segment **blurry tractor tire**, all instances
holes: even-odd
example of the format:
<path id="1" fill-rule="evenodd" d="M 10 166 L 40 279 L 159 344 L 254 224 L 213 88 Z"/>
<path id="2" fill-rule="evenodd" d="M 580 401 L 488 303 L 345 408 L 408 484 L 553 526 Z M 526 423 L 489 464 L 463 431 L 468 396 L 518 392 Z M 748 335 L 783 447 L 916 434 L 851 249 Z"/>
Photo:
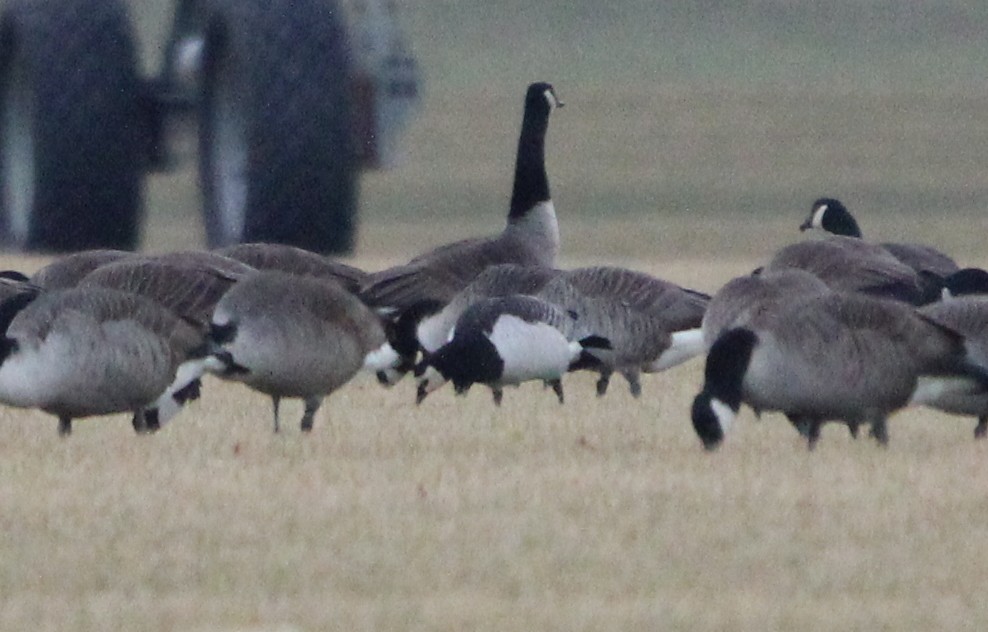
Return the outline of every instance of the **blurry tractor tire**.
<path id="1" fill-rule="evenodd" d="M 139 234 L 143 170 L 142 159 L 146 137 L 140 101 L 141 84 L 137 74 L 136 57 L 128 15 L 120 0 L 12 0 L 4 3 L 0 17 L 0 244 L 9 248 L 33 251 L 63 252 L 96 247 L 130 249 L 136 246 Z"/>
<path id="2" fill-rule="evenodd" d="M 353 245 L 358 165 L 353 144 L 349 95 L 350 64 L 341 9 L 334 0 L 209 0 L 206 10 L 200 122 L 200 176 L 208 243 L 213 247 L 256 241 L 284 243 L 323 253 L 349 252 Z"/>

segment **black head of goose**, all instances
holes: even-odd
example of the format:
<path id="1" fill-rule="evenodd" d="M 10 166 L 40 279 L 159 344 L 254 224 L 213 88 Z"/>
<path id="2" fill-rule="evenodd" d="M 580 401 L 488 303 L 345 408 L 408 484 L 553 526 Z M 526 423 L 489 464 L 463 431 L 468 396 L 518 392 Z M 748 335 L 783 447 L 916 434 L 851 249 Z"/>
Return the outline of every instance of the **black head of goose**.
<path id="1" fill-rule="evenodd" d="M 693 401 L 692 416 L 694 428 L 707 450 L 719 447 L 743 402 L 758 410 L 783 412 L 813 448 L 819 437 L 821 425 L 827 421 L 842 421 L 851 426 L 870 423 L 872 435 L 882 444 L 887 443 L 886 419 L 891 413 L 916 401 L 920 389 L 935 390 L 934 384 L 965 379 L 969 384 L 985 386 L 988 374 L 969 351 L 961 334 L 920 315 L 911 307 L 900 302 L 849 293 L 835 292 L 796 300 L 769 321 L 757 327 L 731 328 L 718 337 L 708 354 L 703 388 Z"/>
<path id="2" fill-rule="evenodd" d="M 955 297 L 971 295 L 988 295 L 988 271 L 974 267 L 961 269 L 944 279 L 943 286 L 941 292 L 941 298 L 946 300 Z"/>
<path id="3" fill-rule="evenodd" d="M 925 304 L 937 300 L 944 279 L 959 269 L 955 261 L 944 253 L 928 245 L 911 243 L 881 243 L 880 246 L 905 265 L 914 270 L 919 277 L 922 293 L 921 303 Z M 800 230 L 821 229 L 831 234 L 858 239 L 863 239 L 862 232 L 856 220 L 844 204 L 835 198 L 820 198 L 813 203 L 810 214 L 800 226 Z"/>
<path id="4" fill-rule="evenodd" d="M 528 380 L 541 380 L 553 387 L 561 404 L 564 400 L 560 376 L 573 368 L 595 362 L 591 349 L 609 349 L 610 343 L 602 337 L 590 335 L 574 340 L 576 334 L 574 314 L 532 296 L 513 295 L 480 300 L 470 305 L 457 320 L 451 339 L 434 353 L 426 355 L 414 371 L 419 380 L 417 396 L 418 404 L 429 394 L 450 380 L 457 394 L 464 394 L 475 383 L 486 384 L 493 390 L 495 403 L 500 404 L 502 386 L 517 385 Z"/>
<path id="5" fill-rule="evenodd" d="M 506 227 L 497 236 L 464 240 L 444 245 L 416 257 L 408 263 L 370 274 L 359 293 L 365 302 L 382 313 L 395 314 L 427 300 L 445 304 L 488 266 L 505 263 L 552 267 L 559 249 L 559 230 L 555 211 L 551 200 L 545 164 L 545 139 L 550 113 L 562 104 L 551 84 L 539 82 L 529 85 L 526 93 L 523 120 L 517 148 L 513 186 Z"/>

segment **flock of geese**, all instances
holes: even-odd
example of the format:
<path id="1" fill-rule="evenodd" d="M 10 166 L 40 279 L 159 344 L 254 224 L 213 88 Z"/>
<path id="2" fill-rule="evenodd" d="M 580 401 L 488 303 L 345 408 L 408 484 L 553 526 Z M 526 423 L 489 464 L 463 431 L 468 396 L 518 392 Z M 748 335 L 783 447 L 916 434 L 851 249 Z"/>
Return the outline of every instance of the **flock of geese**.
<path id="1" fill-rule="evenodd" d="M 706 449 L 720 446 L 743 402 L 757 412 L 781 411 L 813 448 L 826 421 L 844 422 L 855 437 L 863 424 L 882 445 L 888 441 L 886 418 L 900 408 L 916 404 L 978 418 L 977 438 L 988 431 L 988 272 L 959 268 L 950 257 L 925 245 L 869 243 L 845 206 L 833 198 L 818 199 L 801 228 L 826 231 L 825 238 L 797 242 L 780 249 L 755 271 L 727 282 L 713 297 L 631 269 L 604 266 L 562 270 L 554 267 L 561 240 L 545 167 L 545 139 L 551 113 L 562 105 L 550 83 L 534 83 L 527 88 L 507 224 L 499 235 L 450 243 L 394 267 L 370 273 L 288 245 L 244 244 L 217 250 L 147 255 L 101 249 L 61 257 L 30 276 L 14 271 L 0 272 L 0 404 L 40 409 L 57 417 L 60 435 L 70 434 L 73 418 L 130 412 L 137 432 L 156 432 L 199 393 L 204 374 L 239 382 L 272 398 L 274 430 L 279 431 L 279 403 L 284 397 L 304 400 L 301 430 L 309 431 L 323 399 L 365 370 L 387 387 L 413 372 L 418 403 L 449 381 L 457 394 L 483 383 L 500 404 L 504 386 L 542 380 L 563 403 L 563 375 L 577 369 L 597 372 L 597 395 L 604 395 L 614 373 L 622 375 L 635 397 L 641 393 L 641 374 L 662 371 L 706 353 L 704 381 L 691 410 L 694 429 Z"/>

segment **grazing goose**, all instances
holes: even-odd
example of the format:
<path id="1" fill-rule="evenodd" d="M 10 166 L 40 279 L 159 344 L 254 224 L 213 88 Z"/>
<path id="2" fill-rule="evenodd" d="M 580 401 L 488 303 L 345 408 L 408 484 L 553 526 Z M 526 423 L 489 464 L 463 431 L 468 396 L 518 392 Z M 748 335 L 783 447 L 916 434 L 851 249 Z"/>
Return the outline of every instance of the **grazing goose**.
<path id="1" fill-rule="evenodd" d="M 573 315 L 554 305 L 531 296 L 514 295 L 480 300 L 470 305 L 459 317 L 450 340 L 434 353 L 427 354 L 414 371 L 420 379 L 417 394 L 417 403 L 448 381 L 452 381 L 457 394 L 463 394 L 475 383 L 485 384 L 492 389 L 495 403 L 500 405 L 503 387 L 531 380 L 541 380 L 552 387 L 560 402 L 564 401 L 561 376 L 568 371 L 597 361 L 588 350 L 608 349 L 610 343 L 599 336 L 587 335 L 576 341 L 577 323 Z"/>
<path id="2" fill-rule="evenodd" d="M 311 431 L 314 416 L 324 398 L 346 383 L 362 368 L 373 372 L 391 366 L 397 358 L 387 341 L 381 320 L 354 295 L 329 279 L 293 275 L 275 271 L 261 271 L 241 280 L 222 297 L 214 310 L 209 337 L 212 348 L 212 359 L 222 367 L 216 371 L 220 376 L 242 382 L 253 389 L 269 395 L 273 400 L 274 431 L 279 432 L 279 404 L 282 397 L 302 398 L 306 405 L 300 428 L 304 431 Z"/>
<path id="3" fill-rule="evenodd" d="M 956 297 L 921 307 L 919 311 L 924 316 L 932 321 L 958 332 L 966 338 L 969 352 L 981 366 L 988 366 L 988 296 L 969 295 Z M 974 432 L 975 438 L 983 439 L 988 433 L 988 390 L 982 386 L 960 382 L 950 385 L 954 388 L 947 388 L 941 385 L 939 390 L 930 389 L 914 398 L 920 403 L 952 414 L 976 416 L 979 420 Z"/>
<path id="4" fill-rule="evenodd" d="M 601 362 L 593 368 L 601 373 L 596 387 L 599 396 L 605 395 L 611 374 L 616 371 L 626 377 L 633 397 L 641 396 L 640 372 L 658 372 L 677 365 L 704 352 L 700 326 L 709 297 L 643 273 L 623 268 L 602 266 L 582 268 L 566 271 L 548 282 L 539 293 L 539 297 L 577 314 L 582 327 L 609 340 L 612 348 L 609 352 L 595 354 Z"/>
<path id="5" fill-rule="evenodd" d="M 229 246 L 213 251 L 219 254 L 242 262 L 258 270 L 275 270 L 293 274 L 333 279 L 338 282 L 348 291 L 356 293 L 367 277 L 367 273 L 355 267 L 335 261 L 316 253 L 290 245 L 267 243 L 248 243 Z"/>
<path id="6" fill-rule="evenodd" d="M 773 272 L 759 270 L 752 274 L 732 279 L 716 292 L 709 302 L 702 321 L 702 329 L 705 346 L 709 348 L 720 335 L 729 329 L 742 326 L 757 328 L 768 322 L 790 303 L 803 297 L 831 292 L 830 288 L 816 276 L 803 270 L 794 268 Z"/>
<path id="7" fill-rule="evenodd" d="M 958 271 L 959 267 L 953 259 L 944 253 L 927 245 L 910 243 L 883 243 L 879 245 L 901 262 L 912 269 L 918 274 L 923 294 L 922 303 L 938 300 L 943 280 L 950 275 Z M 800 226 L 800 230 L 821 229 L 832 234 L 861 239 L 862 233 L 857 222 L 843 203 L 833 198 L 820 198 L 814 202 L 809 216 Z"/>
<path id="8" fill-rule="evenodd" d="M 559 247 L 559 231 L 545 167 L 545 140 L 550 113 L 562 105 L 550 83 L 534 83 L 528 87 L 525 100 L 523 121 L 517 149 L 513 188 L 506 227 L 498 236 L 464 240 L 445 245 L 414 258 L 409 263 L 371 274 L 360 293 L 365 302 L 382 313 L 395 315 L 424 303 L 432 303 L 436 312 L 489 266 L 504 263 L 553 267 Z"/>
<path id="9" fill-rule="evenodd" d="M 762 326 L 732 328 L 717 338 L 707 357 L 704 386 L 693 402 L 692 413 L 693 426 L 707 450 L 718 447 L 743 402 L 757 410 L 782 411 L 814 448 L 824 421 L 842 421 L 850 425 L 870 423 L 872 435 L 883 445 L 887 443 L 886 418 L 893 412 L 913 402 L 919 386 L 932 390 L 933 384 L 961 376 L 985 384 L 986 374 L 969 354 L 962 336 L 919 315 L 913 308 L 899 302 L 850 293 L 830 293 L 798 299 Z"/>
<path id="10" fill-rule="evenodd" d="M 101 288 L 50 290 L 42 293 L 14 316 L 0 344 L 0 402 L 17 407 L 38 408 L 58 417 L 60 435 L 70 434 L 73 418 L 141 410 L 159 398 L 173 380 L 178 366 L 200 348 L 200 337 L 193 327 L 149 299 L 131 293 Z"/>
<path id="11" fill-rule="evenodd" d="M 201 334 L 200 342 L 204 345 L 213 309 L 219 300 L 240 278 L 244 278 L 244 272 L 230 272 L 239 268 L 221 262 L 217 268 L 214 261 L 208 258 L 159 257 L 155 258 L 130 257 L 98 267 L 80 280 L 77 287 L 102 287 L 139 294 L 156 302 L 195 327 Z M 201 384 L 200 380 L 206 369 L 206 358 L 196 356 L 179 367 L 173 382 L 154 405 L 144 408 L 145 420 L 134 419 L 135 427 L 143 427 L 150 431 L 156 431 L 178 413 L 185 402 L 198 397 Z"/>
<path id="12" fill-rule="evenodd" d="M 762 269 L 767 273 L 793 268 L 805 270 L 817 276 L 833 290 L 864 293 L 869 295 L 895 299 L 915 305 L 922 303 L 924 298 L 920 280 L 915 271 L 898 260 L 882 247 L 859 239 L 841 236 L 830 236 L 823 239 L 798 242 L 779 249 Z"/>
<path id="13" fill-rule="evenodd" d="M 130 257 L 137 256 L 131 252 L 107 249 L 96 249 L 83 251 L 63 256 L 41 268 L 31 275 L 30 281 L 36 285 L 46 290 L 66 289 L 73 287 L 85 276 L 93 270 L 107 263 Z"/>

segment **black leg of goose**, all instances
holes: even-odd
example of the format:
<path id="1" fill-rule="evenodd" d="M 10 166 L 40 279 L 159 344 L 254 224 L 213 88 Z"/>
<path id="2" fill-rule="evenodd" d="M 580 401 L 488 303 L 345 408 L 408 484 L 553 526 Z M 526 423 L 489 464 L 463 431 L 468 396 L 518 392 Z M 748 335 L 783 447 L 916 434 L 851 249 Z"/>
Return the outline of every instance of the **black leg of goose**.
<path id="1" fill-rule="evenodd" d="M 151 408 L 139 412 L 144 417 L 145 433 L 154 433 L 160 430 L 160 425 L 159 412 L 157 408 Z"/>
<path id="2" fill-rule="evenodd" d="M 552 388 L 552 390 L 556 393 L 559 403 L 562 404 L 564 403 L 564 394 L 561 379 L 555 379 L 557 380 L 552 380 L 546 383 Z"/>
<path id="3" fill-rule="evenodd" d="M 499 387 L 491 387 L 493 401 L 496 406 L 500 407 L 502 402 L 503 396 L 503 389 Z"/>
<path id="4" fill-rule="evenodd" d="M 889 440 L 885 418 L 876 418 L 871 423 L 870 435 L 883 447 L 887 447 Z"/>
<path id="5" fill-rule="evenodd" d="M 626 371 L 622 373 L 629 385 L 630 394 L 635 398 L 640 398 L 642 390 L 639 373 L 634 371 Z"/>
<path id="6" fill-rule="evenodd" d="M 304 400 L 305 405 L 301 425 L 301 430 L 304 432 L 310 432 L 312 429 L 314 420 L 314 416 L 321 405 L 322 401 L 322 397 L 309 397 Z"/>
<path id="7" fill-rule="evenodd" d="M 603 397 L 607 392 L 612 372 L 610 371 L 601 371 L 600 376 L 596 384 L 596 390 L 598 397 Z"/>
<path id="8" fill-rule="evenodd" d="M 848 422 L 848 427 L 850 434 L 853 439 L 857 439 L 859 435 L 859 430 L 860 424 L 857 422 Z"/>
<path id="9" fill-rule="evenodd" d="M 72 430 L 72 418 L 65 416 L 60 416 L 59 421 L 58 432 L 59 436 L 65 437 L 71 434 Z"/>
<path id="10" fill-rule="evenodd" d="M 809 450 L 814 450 L 819 440 L 821 432 L 822 422 L 818 420 L 810 420 L 808 424 L 807 441 Z"/>
<path id="11" fill-rule="evenodd" d="M 978 419 L 978 423 L 975 429 L 974 434 L 975 439 L 984 439 L 988 433 L 988 416 L 980 416 Z"/>
<path id="12" fill-rule="evenodd" d="M 273 414 L 274 430 L 275 434 L 280 432 L 279 412 L 280 402 L 280 396 L 272 396 L 273 410 Z"/>
<path id="13" fill-rule="evenodd" d="M 810 438 L 811 428 L 812 421 L 797 415 L 792 415 L 786 414 L 787 418 L 801 436 L 808 439 Z"/>
<path id="14" fill-rule="evenodd" d="M 146 429 L 145 414 L 143 410 L 138 410 L 133 413 L 132 419 L 132 425 L 135 432 L 139 434 L 144 433 Z"/>

